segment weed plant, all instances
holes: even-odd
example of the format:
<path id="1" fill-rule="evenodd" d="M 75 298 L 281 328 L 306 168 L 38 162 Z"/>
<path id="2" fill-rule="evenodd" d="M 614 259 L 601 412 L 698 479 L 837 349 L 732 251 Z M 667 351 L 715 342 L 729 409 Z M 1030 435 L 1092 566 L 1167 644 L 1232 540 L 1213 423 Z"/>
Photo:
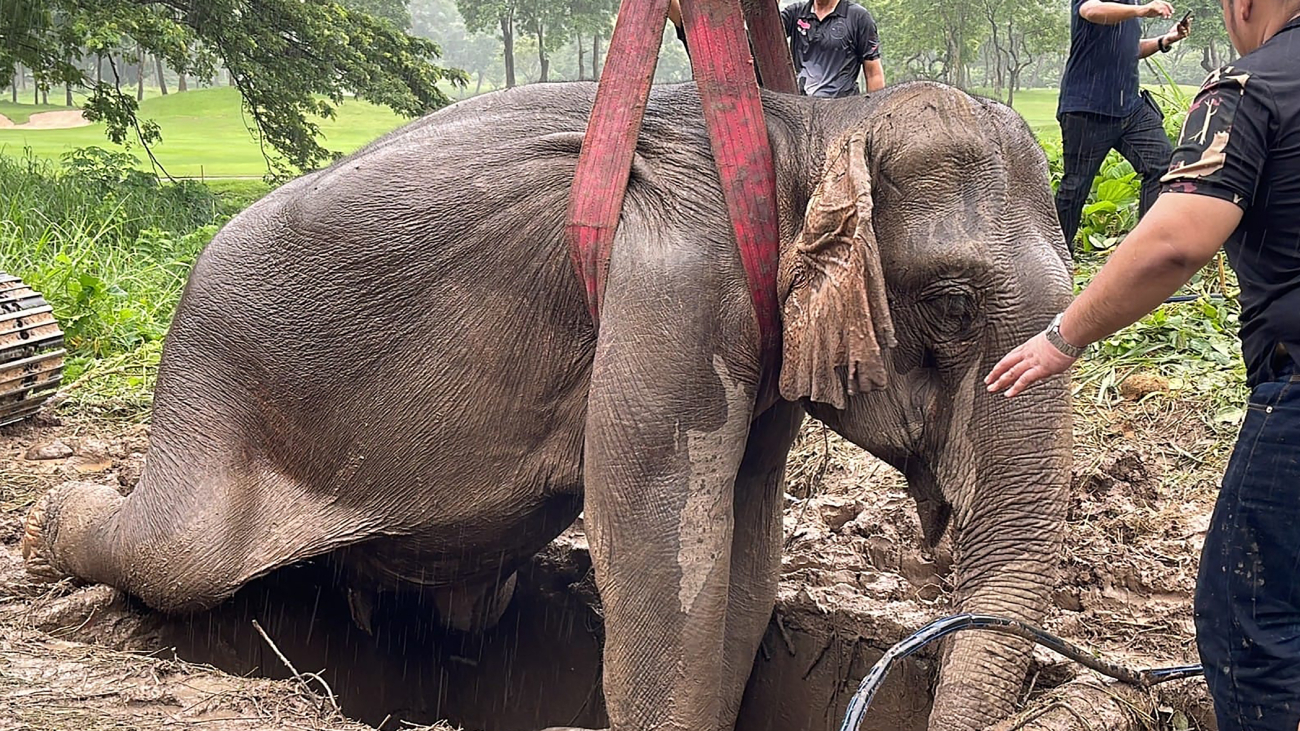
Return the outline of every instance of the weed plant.
<path id="1" fill-rule="evenodd" d="M 69 355 L 64 381 L 71 397 L 125 402 L 128 412 L 148 403 L 152 377 L 171 318 L 193 261 L 224 220 L 251 201 L 248 182 L 219 195 L 199 182 L 163 183 L 154 175 L 137 170 L 130 155 L 86 147 L 66 154 L 59 165 L 30 155 L 19 157 L 0 156 L 0 270 L 20 277 L 49 301 L 64 331 Z"/>

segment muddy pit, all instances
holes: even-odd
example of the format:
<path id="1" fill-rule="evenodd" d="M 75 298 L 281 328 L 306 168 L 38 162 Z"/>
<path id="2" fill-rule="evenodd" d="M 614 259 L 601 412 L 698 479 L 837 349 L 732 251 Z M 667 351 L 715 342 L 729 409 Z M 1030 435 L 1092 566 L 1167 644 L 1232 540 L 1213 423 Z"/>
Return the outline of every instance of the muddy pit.
<path id="1" fill-rule="evenodd" d="M 151 653 L 158 661 L 214 665 L 221 683 L 259 683 L 243 676 L 293 680 L 293 675 L 258 628 L 300 673 L 319 673 L 309 696 L 297 682 L 281 682 L 268 696 L 306 696 L 305 704 L 326 704 L 326 684 L 348 718 L 386 731 L 442 721 L 477 731 L 532 731 L 548 726 L 605 727 L 600 681 L 601 620 L 581 527 L 573 528 L 522 571 L 514 600 L 496 629 L 477 637 L 433 629 L 430 610 L 411 597 L 386 596 L 375 606 L 372 636 L 353 624 L 345 597 L 322 562 L 291 567 L 256 582 L 213 611 L 185 618 L 162 618 L 106 587 L 44 587 L 27 583 L 17 556 L 17 522 L 37 495 L 63 479 L 92 479 L 133 485 L 147 445 L 147 426 L 48 417 L 0 430 L 0 720 L 19 718 L 18 728 L 83 728 L 29 718 L 31 706 L 15 688 L 37 685 L 62 705 L 160 706 L 158 718 L 132 717 L 133 729 L 176 728 L 185 703 L 145 702 L 115 686 L 100 697 L 59 676 L 72 654 L 130 687 L 142 683 L 124 669 L 145 661 L 95 652 L 118 650 Z M 951 559 L 943 543 L 933 554 L 922 553 L 914 508 L 895 472 L 811 424 L 806 426 L 790 468 L 785 524 L 786 546 L 778 605 L 756 660 L 737 727 L 743 731 L 837 729 L 858 682 L 885 649 L 933 619 L 952 614 L 946 581 Z M 1137 668 L 1195 662 L 1188 597 L 1223 449 L 1221 435 L 1187 425 L 1185 406 L 1158 400 L 1116 406 L 1104 422 L 1086 421 L 1076 427 L 1076 480 L 1060 581 L 1046 627 Z M 896 667 L 871 708 L 863 729 L 901 731 L 926 728 L 937 656 L 933 648 Z M 1210 728 L 1201 692 L 1187 684 L 1185 708 L 1171 707 L 1167 694 L 1151 695 L 1149 719 L 1125 728 Z M 1023 703 L 1046 697 L 1082 671 L 1041 650 L 1025 684 Z M 246 728 L 344 728 L 343 721 L 306 720 L 285 710 Z M 5 660 L 22 656 L 27 675 L 6 673 Z M 194 728 L 228 728 L 206 719 Z M 246 709 L 220 718 L 253 718 Z M 156 668 L 140 677 L 161 677 Z"/>
<path id="2" fill-rule="evenodd" d="M 256 628 L 260 626 L 298 672 L 319 672 L 346 716 L 383 730 L 446 721 L 455 726 L 482 731 L 533 731 L 550 726 L 607 727 L 600 688 L 602 622 L 591 582 L 590 562 L 581 533 L 571 530 L 521 572 L 514 601 L 495 629 L 477 637 L 433 628 L 430 611 L 413 596 L 386 595 L 374 608 L 372 636 L 357 627 L 328 567 L 310 564 L 285 569 L 252 584 L 214 611 L 181 618 L 164 618 L 106 587 L 79 588 L 29 609 L 23 623 L 64 639 L 135 651 L 156 652 L 191 663 L 211 665 L 233 675 L 288 679 L 294 676 Z M 801 605 L 799 597 L 787 597 L 767 631 L 738 725 L 742 731 L 837 729 L 852 691 L 886 646 L 882 638 L 902 638 L 905 628 L 886 619 Z M 932 658 L 920 658 L 899 666 L 876 699 L 866 731 L 924 729 L 931 702 Z"/>

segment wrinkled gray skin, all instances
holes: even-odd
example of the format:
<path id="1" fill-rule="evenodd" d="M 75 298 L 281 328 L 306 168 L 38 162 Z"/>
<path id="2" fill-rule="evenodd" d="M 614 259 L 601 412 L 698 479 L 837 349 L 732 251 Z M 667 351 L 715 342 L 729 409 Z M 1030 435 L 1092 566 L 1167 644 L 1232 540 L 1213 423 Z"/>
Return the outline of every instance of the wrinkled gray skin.
<path id="1" fill-rule="evenodd" d="M 984 393 L 980 379 L 1003 353 L 1046 325 L 1069 296 L 1064 246 L 1051 203 L 1045 161 L 1023 121 L 1007 108 L 929 83 L 896 86 L 869 99 L 817 100 L 764 93 L 764 108 L 777 167 L 788 369 L 791 342 L 815 344 L 863 324 L 793 317 L 793 298 L 839 297 L 868 285 L 810 254 L 792 280 L 787 264 L 828 158 L 857 129 L 871 184 L 854 195 L 874 208 L 873 220 L 898 346 L 885 349 L 886 389 L 848 397 L 844 410 L 797 393 L 756 414 L 757 326 L 715 173 L 694 86 L 659 87 L 653 93 L 613 254 L 599 336 L 594 333 L 562 232 L 570 184 L 595 86 L 553 83 L 492 94 L 452 106 L 398 131 L 332 168 L 300 178 L 250 208 L 223 229 L 195 264 L 166 345 L 157 386 L 147 466 L 133 495 L 82 483 L 58 487 L 32 511 L 24 547 L 33 573 L 114 584 L 164 611 L 196 610 L 219 602 L 252 578 L 306 557 L 329 554 L 347 577 L 362 624 L 372 592 L 416 582 L 435 594 L 444 623 L 473 630 L 500 617 L 516 568 L 585 511 L 606 621 L 605 691 L 614 730 L 731 730 L 756 649 L 772 611 L 778 576 L 782 480 L 788 450 L 805 411 L 906 473 L 930 542 L 952 528 L 961 608 L 1037 621 L 1044 614 L 1064 513 L 1070 430 L 1065 382 L 1057 379 L 1013 401 Z M 1011 711 L 1029 656 L 1021 640 L 970 634 L 949 644 L 931 729 L 980 729 Z M 826 273 L 817 295 L 807 271 Z"/>

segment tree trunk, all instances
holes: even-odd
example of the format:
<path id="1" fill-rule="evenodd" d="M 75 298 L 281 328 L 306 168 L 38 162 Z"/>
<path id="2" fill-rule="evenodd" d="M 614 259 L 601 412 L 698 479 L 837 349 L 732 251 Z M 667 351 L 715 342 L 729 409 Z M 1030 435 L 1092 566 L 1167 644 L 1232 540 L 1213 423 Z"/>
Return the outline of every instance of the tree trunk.
<path id="1" fill-rule="evenodd" d="M 168 92 L 166 84 L 163 65 L 160 57 L 155 56 L 155 68 L 160 89 L 161 95 L 166 96 Z"/>
<path id="2" fill-rule="evenodd" d="M 600 80 L 600 36 L 598 33 L 593 35 L 592 56 L 592 80 Z"/>
<path id="3" fill-rule="evenodd" d="M 144 85 L 145 63 L 145 57 L 142 50 L 137 47 L 138 56 L 138 60 L 136 68 L 137 74 L 137 102 L 142 101 L 144 97 Z"/>
<path id="4" fill-rule="evenodd" d="M 576 41 L 578 56 L 578 80 L 585 80 L 585 56 L 582 36 L 579 32 L 576 36 Z"/>
<path id="5" fill-rule="evenodd" d="M 102 83 L 103 77 L 103 69 L 104 59 L 102 54 L 96 54 L 95 69 L 95 78 L 96 84 Z"/>
<path id="6" fill-rule="evenodd" d="M 538 20 L 537 29 L 537 38 L 539 46 L 538 53 L 540 69 L 539 80 L 542 84 L 548 82 L 549 78 L 548 74 L 549 66 L 549 60 L 545 52 L 544 37 L 544 27 L 542 22 Z"/>
<path id="7" fill-rule="evenodd" d="M 11 89 L 11 95 L 12 103 L 18 104 L 19 78 L 21 75 L 21 71 L 16 71 L 14 77 Z"/>
<path id="8" fill-rule="evenodd" d="M 477 73 L 477 79 L 476 88 L 474 94 L 476 95 L 480 94 L 483 83 L 484 77 L 483 71 L 480 69 Z"/>
<path id="9" fill-rule="evenodd" d="M 177 93 L 182 93 L 187 91 L 187 75 L 183 72 L 178 72 L 177 89 Z"/>
<path id="10" fill-rule="evenodd" d="M 506 77 L 506 88 L 513 88 L 516 84 L 513 36 L 512 18 L 507 14 L 501 16 L 500 20 L 502 33 L 504 61 Z"/>
<path id="11" fill-rule="evenodd" d="M 65 83 L 65 106 L 72 107 L 74 103 L 72 88 L 71 83 Z"/>
<path id="12" fill-rule="evenodd" d="M 22 91 L 26 91 L 27 88 L 26 83 L 26 76 L 24 68 L 21 65 L 17 65 L 16 75 L 18 80 L 18 84 Z"/>
<path id="13" fill-rule="evenodd" d="M 1215 71 L 1218 67 L 1217 60 L 1213 51 L 1214 47 L 1212 43 L 1204 48 L 1202 52 L 1201 66 L 1205 70 L 1207 74 Z"/>

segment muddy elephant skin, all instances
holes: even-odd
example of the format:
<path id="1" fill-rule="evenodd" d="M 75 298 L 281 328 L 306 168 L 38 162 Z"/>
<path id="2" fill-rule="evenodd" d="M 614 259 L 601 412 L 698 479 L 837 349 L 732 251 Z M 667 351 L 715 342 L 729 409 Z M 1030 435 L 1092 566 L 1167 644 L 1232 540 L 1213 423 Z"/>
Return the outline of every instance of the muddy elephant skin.
<path id="1" fill-rule="evenodd" d="M 256 576 L 311 556 L 334 562 L 364 626 L 374 592 L 414 586 L 431 593 L 441 622 L 466 631 L 492 624 L 509 601 L 514 570 L 584 512 L 605 615 L 604 686 L 611 725 L 618 731 L 731 729 L 775 596 L 779 568 L 781 496 L 787 452 L 806 412 L 899 468 L 907 477 L 930 542 L 952 531 L 957 594 L 964 608 L 1037 621 L 1044 615 L 1063 523 L 1070 434 L 1067 386 L 1062 378 L 1013 401 L 986 394 L 979 380 L 999 355 L 1043 327 L 1066 303 L 1071 288 L 1044 157 L 1023 120 L 1005 107 L 935 84 L 904 84 L 868 98 L 821 100 L 764 93 L 763 102 L 777 168 L 782 247 L 778 284 L 784 334 L 778 403 L 755 408 L 760 362 L 756 322 L 693 85 L 655 87 L 647 112 L 610 267 L 599 333 L 594 332 L 562 233 L 569 189 L 596 86 L 578 83 L 529 86 L 461 102 L 396 131 L 349 158 L 278 189 L 224 226 L 194 265 L 163 351 L 146 470 L 129 498 L 105 486 L 66 483 L 43 498 L 30 514 L 23 548 L 33 574 L 111 583 L 170 613 L 210 607 Z M 930 729 L 981 729 L 1010 713 L 1028 661 L 1028 647 L 1016 640 L 972 636 L 949 644 Z"/>

